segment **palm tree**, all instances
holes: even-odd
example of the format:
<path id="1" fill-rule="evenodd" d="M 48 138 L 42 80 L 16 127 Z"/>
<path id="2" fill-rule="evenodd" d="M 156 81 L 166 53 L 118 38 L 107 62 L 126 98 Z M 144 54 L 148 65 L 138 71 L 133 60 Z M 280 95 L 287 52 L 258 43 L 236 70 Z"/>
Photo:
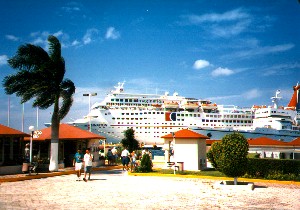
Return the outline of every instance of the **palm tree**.
<path id="1" fill-rule="evenodd" d="M 73 82 L 68 79 L 64 79 L 65 71 L 65 62 L 61 54 L 61 45 L 58 39 L 54 36 L 50 35 L 48 38 L 49 48 L 49 54 L 41 47 L 30 44 L 21 45 L 18 50 L 15 56 L 7 61 L 12 68 L 17 70 L 16 74 L 6 76 L 3 81 L 3 85 L 6 93 L 10 95 L 15 93 L 17 97 L 21 97 L 21 103 L 23 103 L 33 98 L 34 98 L 33 107 L 38 107 L 41 109 L 46 109 L 53 105 L 53 112 L 51 122 L 51 150 L 49 171 L 58 171 L 58 150 L 59 128 L 60 121 L 66 116 L 69 111 L 73 101 L 73 95 L 75 92 L 75 87 Z M 63 101 L 60 103 L 60 98 Z"/>

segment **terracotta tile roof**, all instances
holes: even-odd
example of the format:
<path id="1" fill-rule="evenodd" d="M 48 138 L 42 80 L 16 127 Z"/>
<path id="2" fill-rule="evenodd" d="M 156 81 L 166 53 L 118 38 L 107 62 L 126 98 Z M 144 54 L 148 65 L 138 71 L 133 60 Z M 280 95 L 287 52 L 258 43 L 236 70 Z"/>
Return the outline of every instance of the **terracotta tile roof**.
<path id="1" fill-rule="evenodd" d="M 288 145 L 293 146 L 300 146 L 300 137 L 297 138 L 292 141 L 287 143 Z"/>
<path id="2" fill-rule="evenodd" d="M 258 137 L 260 138 L 248 139 L 248 142 L 251 147 L 252 146 L 300 146 L 300 137 L 290 142 L 284 142 L 280 141 L 265 137 Z M 217 140 L 207 139 L 206 142 L 207 145 L 210 145 L 215 142 L 219 142 L 222 140 Z"/>
<path id="3" fill-rule="evenodd" d="M 276 140 L 275 140 L 262 136 L 263 137 L 259 137 L 254 139 L 248 139 L 248 141 L 249 145 L 254 146 L 252 145 L 257 145 L 274 146 L 286 146 L 287 144 L 287 143 L 282 141 Z"/>
<path id="4" fill-rule="evenodd" d="M 0 136 L 20 136 L 24 137 L 29 136 L 31 135 L 25 133 L 9 127 L 5 126 L 1 124 L 0 125 Z"/>
<path id="5" fill-rule="evenodd" d="M 72 125 L 64 124 L 60 124 L 59 133 L 59 139 L 62 140 L 66 140 L 85 139 L 105 139 L 105 137 L 99 135 L 73 126 Z M 51 127 L 49 127 L 41 130 L 42 134 L 37 138 L 32 139 L 34 140 L 38 140 L 42 141 L 47 140 L 51 140 Z M 27 138 L 24 140 L 28 140 L 31 138 Z"/>
<path id="6" fill-rule="evenodd" d="M 175 133 L 175 138 L 186 139 L 192 139 L 190 138 L 194 139 L 196 138 L 199 139 L 208 139 L 210 138 L 206 136 L 195 132 L 187 129 L 182 129 L 184 130 L 180 130 L 176 132 Z M 171 133 L 161 137 L 162 138 L 173 138 L 172 134 Z"/>
<path id="7" fill-rule="evenodd" d="M 206 139 L 206 144 L 209 145 L 210 145 L 215 142 L 221 142 L 221 140 L 218 140 Z"/>

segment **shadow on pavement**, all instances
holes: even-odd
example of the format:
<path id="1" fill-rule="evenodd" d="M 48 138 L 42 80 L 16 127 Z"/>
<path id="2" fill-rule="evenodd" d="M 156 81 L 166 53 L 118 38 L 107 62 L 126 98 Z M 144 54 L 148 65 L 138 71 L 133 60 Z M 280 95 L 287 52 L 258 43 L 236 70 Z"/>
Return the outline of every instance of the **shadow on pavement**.
<path id="1" fill-rule="evenodd" d="M 105 170 L 101 171 L 93 171 L 92 174 L 107 174 L 108 175 L 110 174 L 113 175 L 111 174 L 116 175 L 121 175 L 122 174 L 122 170 L 120 169 L 116 169 L 114 170 L 107 170 L 103 171 Z"/>

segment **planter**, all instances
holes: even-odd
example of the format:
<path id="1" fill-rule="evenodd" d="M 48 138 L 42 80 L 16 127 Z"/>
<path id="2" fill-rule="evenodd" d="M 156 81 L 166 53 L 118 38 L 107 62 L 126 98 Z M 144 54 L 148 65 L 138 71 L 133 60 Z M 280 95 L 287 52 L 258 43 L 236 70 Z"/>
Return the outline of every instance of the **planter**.
<path id="1" fill-rule="evenodd" d="M 252 182 L 237 182 L 237 185 L 234 185 L 234 181 L 222 181 L 220 182 L 216 182 L 214 186 L 214 189 L 218 189 L 231 190 L 254 190 L 254 183 Z"/>

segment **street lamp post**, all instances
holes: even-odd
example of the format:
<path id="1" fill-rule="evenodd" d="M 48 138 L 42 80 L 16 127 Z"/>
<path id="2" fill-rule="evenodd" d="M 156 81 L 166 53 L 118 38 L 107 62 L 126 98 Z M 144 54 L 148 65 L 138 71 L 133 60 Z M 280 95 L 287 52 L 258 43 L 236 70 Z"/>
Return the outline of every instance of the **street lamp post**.
<path id="1" fill-rule="evenodd" d="M 90 93 L 86 94 L 83 94 L 83 96 L 88 96 L 89 98 L 89 109 L 88 113 L 90 113 L 91 109 L 91 96 L 97 96 L 97 93 Z M 91 133 L 92 128 L 91 130 L 91 119 L 89 115 L 89 130 Z"/>
<path id="2" fill-rule="evenodd" d="M 170 133 L 172 134 L 173 140 L 173 152 L 174 166 L 174 174 L 176 174 L 176 170 L 177 164 L 175 154 L 175 144 L 176 146 L 175 139 L 175 133 L 174 132 Z"/>
<path id="3" fill-rule="evenodd" d="M 32 146 L 34 131 L 34 126 L 30 126 L 29 129 L 31 137 L 30 138 L 30 165 L 32 162 Z"/>

